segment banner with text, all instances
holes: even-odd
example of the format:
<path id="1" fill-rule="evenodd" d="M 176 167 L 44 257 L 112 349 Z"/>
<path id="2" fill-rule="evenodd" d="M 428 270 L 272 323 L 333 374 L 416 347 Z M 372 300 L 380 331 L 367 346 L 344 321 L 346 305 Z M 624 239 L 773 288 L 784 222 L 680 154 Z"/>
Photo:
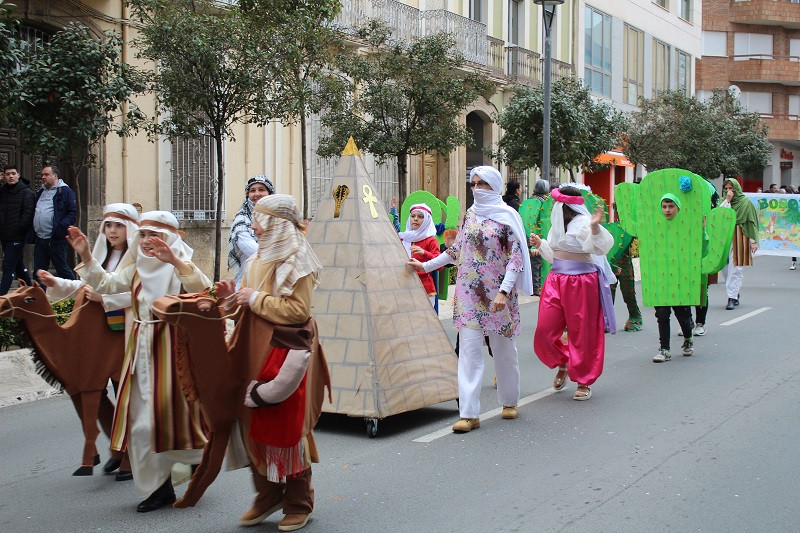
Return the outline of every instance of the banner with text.
<path id="1" fill-rule="evenodd" d="M 800 195 L 796 195 L 761 193 L 745 193 L 746 197 L 755 205 L 758 216 L 758 250 L 755 255 L 769 255 L 795 257 L 800 256 L 800 201 Z"/>

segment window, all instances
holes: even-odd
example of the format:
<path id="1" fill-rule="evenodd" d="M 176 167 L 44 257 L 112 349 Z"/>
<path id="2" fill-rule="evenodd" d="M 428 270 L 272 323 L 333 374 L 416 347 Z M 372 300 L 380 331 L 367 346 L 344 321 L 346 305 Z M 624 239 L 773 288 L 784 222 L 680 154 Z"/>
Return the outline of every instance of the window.
<path id="1" fill-rule="evenodd" d="M 750 92 L 742 91 L 739 97 L 740 102 L 744 108 L 751 112 L 756 112 L 765 115 L 772 115 L 772 93 L 768 92 Z"/>
<path id="2" fill-rule="evenodd" d="M 790 39 L 790 61 L 794 61 L 796 62 L 800 61 L 800 39 Z"/>
<path id="3" fill-rule="evenodd" d="M 653 38 L 653 96 L 669 89 L 670 71 L 670 64 L 669 60 L 670 52 L 670 48 L 667 44 Z"/>
<path id="4" fill-rule="evenodd" d="M 523 33 L 522 24 L 523 20 L 523 5 L 522 0 L 509 0 L 509 30 L 508 43 L 514 45 L 522 45 L 521 40 Z"/>
<path id="5" fill-rule="evenodd" d="M 767 34 L 734 33 L 734 60 L 763 59 L 773 59 L 773 35 Z"/>
<path id="6" fill-rule="evenodd" d="M 192 219 L 199 220 L 215 220 L 216 214 L 217 183 L 216 176 L 217 171 L 215 142 L 213 138 L 209 136 L 203 136 L 197 139 L 181 138 L 172 141 L 172 158 L 171 163 L 172 185 L 172 213 L 180 220 Z"/>
<path id="7" fill-rule="evenodd" d="M 585 12 L 585 82 L 593 93 L 609 97 L 611 96 L 611 17 L 588 6 Z"/>
<path id="8" fill-rule="evenodd" d="M 469 0 L 469 18 L 476 21 L 481 22 L 486 22 L 486 16 L 484 12 L 484 8 L 486 4 L 487 0 Z"/>
<path id="9" fill-rule="evenodd" d="M 638 99 L 644 95 L 643 83 L 644 81 L 644 32 L 626 24 L 624 30 L 624 52 L 623 75 L 623 101 L 632 105 L 637 105 Z"/>
<path id="10" fill-rule="evenodd" d="M 707 31 L 702 31 L 702 55 L 708 57 L 727 57 L 727 32 Z"/>
<path id="11" fill-rule="evenodd" d="M 679 17 L 691 23 L 691 14 L 692 4 L 691 0 L 680 0 L 680 10 Z"/>
<path id="12" fill-rule="evenodd" d="M 653 4 L 654 3 L 665 9 L 669 9 L 668 4 L 668 0 L 653 0 Z"/>
<path id="13" fill-rule="evenodd" d="M 691 94 L 691 75 L 692 59 L 690 55 L 680 50 L 676 50 L 677 54 L 677 90 L 688 96 Z"/>
<path id="14" fill-rule="evenodd" d="M 797 120 L 800 116 L 800 95 L 789 95 L 788 110 L 789 118 L 793 120 Z"/>

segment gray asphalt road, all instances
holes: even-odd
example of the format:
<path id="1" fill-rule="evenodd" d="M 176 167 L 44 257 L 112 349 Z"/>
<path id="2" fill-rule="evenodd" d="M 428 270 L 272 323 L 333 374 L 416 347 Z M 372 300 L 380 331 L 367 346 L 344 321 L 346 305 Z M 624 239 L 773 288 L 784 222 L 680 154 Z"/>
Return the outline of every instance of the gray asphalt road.
<path id="1" fill-rule="evenodd" d="M 575 385 L 522 406 L 519 420 L 505 421 L 496 416 L 484 421 L 480 429 L 462 436 L 448 433 L 425 444 L 413 441 L 447 427 L 458 418 L 455 401 L 380 421 L 378 438 L 366 439 L 363 420 L 324 415 L 316 432 L 323 462 L 313 467 L 317 501 L 314 517 L 304 531 L 318 532 L 433 531 L 797 531 L 800 527 L 797 478 L 800 473 L 800 349 L 797 342 L 800 271 L 788 272 L 788 258 L 759 258 L 757 266 L 746 270 L 741 307 L 725 312 L 724 286 L 712 286 L 707 336 L 697 339 L 695 355 L 656 365 L 650 361 L 658 346 L 653 309 L 645 309 L 645 331 L 608 336 L 605 371 L 588 402 L 572 402 Z M 223 472 L 196 508 L 137 514 L 132 486 L 109 477 L 74 478 L 70 475 L 79 460 L 82 439 L 77 418 L 68 399 L 61 397 L 0 409 L 0 531 L 64 531 L 240 531 L 235 520 L 249 506 L 253 493 L 247 471 Z M 536 360 L 531 347 L 536 317 L 536 304 L 523 307 L 525 327 L 519 342 L 524 398 L 548 390 L 554 373 Z M 484 414 L 498 407 L 491 381 L 491 363 L 488 359 L 481 406 Z M 254 530 L 276 531 L 278 514 Z M 617 302 L 617 316 L 622 323 L 626 316 L 622 301 Z M 674 337 L 673 354 L 679 352 L 681 337 Z M 720 324 L 741 317 L 747 317 L 727 327 Z"/>

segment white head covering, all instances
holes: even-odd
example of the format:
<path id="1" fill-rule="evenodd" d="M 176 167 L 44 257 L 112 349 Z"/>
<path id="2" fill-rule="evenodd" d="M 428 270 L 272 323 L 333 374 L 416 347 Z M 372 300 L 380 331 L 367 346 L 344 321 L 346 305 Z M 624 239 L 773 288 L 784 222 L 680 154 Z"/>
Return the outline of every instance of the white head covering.
<path id="1" fill-rule="evenodd" d="M 266 263 L 278 263 L 276 267 L 273 295 L 284 296 L 292 294 L 296 281 L 312 273 L 313 287 L 317 287 L 322 266 L 303 233 L 303 219 L 292 195 L 276 194 L 263 197 L 256 204 L 253 211 L 253 217 L 264 231 L 258 241 L 257 258 Z"/>
<path id="2" fill-rule="evenodd" d="M 143 230 L 148 230 L 161 233 L 164 240 L 176 256 L 183 261 L 190 261 L 194 251 L 183 241 L 178 222 L 173 214 L 165 211 L 152 211 L 141 214 L 139 218 L 139 230 L 134 241 L 134 246 L 131 250 L 136 262 L 136 268 L 142 284 L 142 294 L 149 307 L 155 300 L 168 294 L 179 294 L 181 287 L 181 281 L 176 277 L 174 266 L 142 253 L 140 246 L 141 239 L 139 232 Z"/>
<path id="3" fill-rule="evenodd" d="M 421 241 L 429 237 L 436 235 L 436 228 L 432 221 L 431 210 L 427 204 L 422 203 L 411 205 L 409 212 L 409 216 L 412 212 L 416 211 L 422 214 L 424 219 L 421 225 L 416 230 L 412 229 L 410 215 L 406 222 L 406 231 L 399 233 L 403 245 L 409 257 L 411 257 L 410 247 L 413 243 Z"/>
<path id="4" fill-rule="evenodd" d="M 474 205 L 470 208 L 475 214 L 509 226 L 519 242 L 523 250 L 522 256 L 524 269 L 523 273 L 517 276 L 516 287 L 527 295 L 532 295 L 533 291 L 530 258 L 527 252 L 527 238 L 521 218 L 518 212 L 503 202 L 501 197 L 502 187 L 502 177 L 496 169 L 490 166 L 479 166 L 472 169 L 470 173 L 470 180 L 476 175 L 491 186 L 491 190 L 473 188 Z"/>
<path id="5" fill-rule="evenodd" d="M 108 252 L 107 239 L 104 232 L 105 221 L 109 221 L 118 222 L 124 224 L 126 228 L 126 237 L 128 249 L 120 260 L 117 266 L 118 270 L 134 262 L 132 252 L 136 247 L 134 241 L 138 234 L 138 212 L 133 205 L 125 203 L 113 203 L 107 205 L 104 209 L 103 214 L 103 218 L 100 224 L 99 233 L 92 252 L 93 257 L 101 264 L 105 262 Z"/>
<path id="6" fill-rule="evenodd" d="M 564 203 L 556 200 L 555 196 L 553 196 L 554 204 L 550 214 L 551 227 L 547 237 L 547 241 L 552 249 L 562 248 L 566 241 L 566 232 L 564 224 L 563 207 L 565 205 L 580 215 L 584 215 L 591 219 L 591 215 L 584 203 L 578 204 L 574 204 Z M 573 184 L 562 184 L 559 189 L 566 186 L 572 186 L 577 189 Z"/>

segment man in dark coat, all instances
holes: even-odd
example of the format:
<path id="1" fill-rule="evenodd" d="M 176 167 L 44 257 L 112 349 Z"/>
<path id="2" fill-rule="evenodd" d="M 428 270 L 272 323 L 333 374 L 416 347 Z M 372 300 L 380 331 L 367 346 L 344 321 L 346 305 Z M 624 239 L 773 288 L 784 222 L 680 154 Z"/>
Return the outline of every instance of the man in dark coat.
<path id="1" fill-rule="evenodd" d="M 519 211 L 520 206 L 521 202 L 520 198 L 521 192 L 521 186 L 519 182 L 515 181 L 510 181 L 507 183 L 506 194 L 502 198 L 504 202 L 515 210 Z"/>
<path id="2" fill-rule="evenodd" d="M 33 218 L 35 205 L 35 196 L 33 191 L 25 181 L 20 179 L 20 175 L 16 166 L 10 165 L 3 168 L 3 178 L 6 184 L 0 191 L 0 240 L 3 249 L 2 278 L 0 282 L 0 295 L 5 295 L 9 290 L 15 276 L 30 285 L 31 279 L 22 257 L 26 236 L 31 226 Z"/>
<path id="3" fill-rule="evenodd" d="M 77 207 L 74 193 L 59 177 L 59 169 L 54 165 L 47 165 L 42 170 L 42 186 L 36 194 L 36 205 L 33 220 L 32 234 L 34 243 L 34 275 L 39 269 L 48 270 L 51 260 L 59 277 L 67 279 L 74 279 L 74 274 L 67 262 L 67 253 L 69 246 L 66 240 L 67 228 L 75 224 L 77 217 Z"/>

